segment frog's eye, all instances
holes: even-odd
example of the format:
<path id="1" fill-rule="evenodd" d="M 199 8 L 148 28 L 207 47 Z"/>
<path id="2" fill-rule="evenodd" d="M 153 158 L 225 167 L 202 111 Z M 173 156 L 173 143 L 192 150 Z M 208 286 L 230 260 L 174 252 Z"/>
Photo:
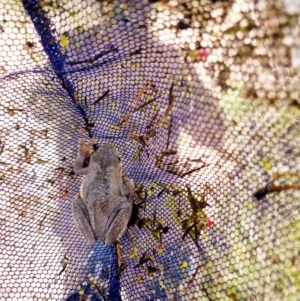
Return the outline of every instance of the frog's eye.
<path id="1" fill-rule="evenodd" d="M 118 156 L 117 158 L 119 162 L 121 162 L 121 158 Z"/>

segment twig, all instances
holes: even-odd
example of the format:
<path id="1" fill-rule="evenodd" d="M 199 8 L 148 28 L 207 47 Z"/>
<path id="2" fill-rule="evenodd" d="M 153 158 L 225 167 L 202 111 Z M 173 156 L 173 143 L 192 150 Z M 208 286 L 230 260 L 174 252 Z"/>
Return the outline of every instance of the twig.
<path id="1" fill-rule="evenodd" d="M 171 133 L 172 120 L 173 120 L 172 116 L 171 116 L 169 124 L 168 132 L 167 141 L 166 149 L 168 150 L 169 146 L 169 142 Z"/>
<path id="2" fill-rule="evenodd" d="M 164 118 L 168 116 L 170 113 L 172 109 L 174 101 L 173 91 L 174 83 L 172 83 L 169 93 L 169 99 L 168 106 L 164 114 Z"/>
<path id="3" fill-rule="evenodd" d="M 200 167 L 192 169 L 182 174 L 179 174 L 178 172 L 171 170 L 167 168 L 166 171 L 170 173 L 178 176 L 182 178 L 186 176 L 186 175 L 190 175 L 190 174 L 203 168 L 209 166 L 209 164 L 205 165 L 204 165 Z"/>
<path id="4" fill-rule="evenodd" d="M 138 111 L 146 106 L 150 104 L 159 98 L 159 96 L 139 106 L 138 108 L 134 109 L 132 113 L 127 113 L 126 115 L 121 122 L 116 125 L 119 126 L 120 126 L 130 119 L 132 114 Z"/>
<path id="5" fill-rule="evenodd" d="M 155 113 L 146 127 L 146 129 L 150 129 L 153 125 L 155 121 L 156 117 L 157 118 L 159 111 L 160 110 L 156 110 L 156 112 Z"/>
<path id="6" fill-rule="evenodd" d="M 99 102 L 105 98 L 108 94 L 110 91 L 111 90 L 108 90 L 101 96 L 93 103 L 91 104 L 93 105 Z"/>
<path id="7" fill-rule="evenodd" d="M 59 273 L 58 276 L 60 276 L 65 270 L 67 266 L 69 261 L 69 257 L 65 255 L 64 258 L 64 264 L 62 269 Z"/>
<path id="8" fill-rule="evenodd" d="M 47 216 L 47 213 L 46 213 L 42 220 L 41 220 L 39 225 L 39 229 L 41 229 L 41 227 Z"/>
<path id="9" fill-rule="evenodd" d="M 198 273 L 201 267 L 202 266 L 198 266 L 196 270 L 192 276 L 191 277 L 188 283 L 188 285 L 186 291 L 185 291 L 187 294 L 187 289 L 189 289 L 191 286 L 196 277 L 196 276 Z"/>
<path id="10" fill-rule="evenodd" d="M 161 96 L 159 94 L 159 96 L 151 100 L 150 100 L 147 102 L 141 105 L 135 109 L 134 109 L 133 113 L 134 113 L 139 110 L 150 104 L 156 100 Z"/>
<path id="11" fill-rule="evenodd" d="M 67 266 L 67 263 L 64 263 L 62 270 L 59 272 L 58 276 L 60 276 L 65 270 Z"/>
<path id="12" fill-rule="evenodd" d="M 179 164 L 179 160 L 177 158 L 176 161 L 168 163 L 163 163 L 164 166 L 168 166 L 177 164 L 178 162 Z"/>
<path id="13" fill-rule="evenodd" d="M 0 148 L 0 155 L 1 155 L 4 149 L 5 144 L 5 140 Z M 0 142 L 1 144 L 1 140 Z"/>
<path id="14" fill-rule="evenodd" d="M 202 158 L 194 159 L 192 159 L 188 158 L 188 161 L 193 162 L 199 163 L 199 162 L 203 163 L 203 162 Z"/>
<path id="15" fill-rule="evenodd" d="M 106 301 L 107 301 L 107 298 L 106 297 L 102 292 L 95 282 L 91 280 L 92 281 L 90 281 L 92 285 L 96 288 L 101 297 Z"/>
<path id="16" fill-rule="evenodd" d="M 169 271 L 170 276 L 174 277 L 174 273 L 173 272 L 170 268 L 168 264 L 164 261 L 163 260 L 163 264 L 167 267 L 168 273 Z"/>
<path id="17" fill-rule="evenodd" d="M 196 225 L 194 222 L 191 226 L 186 229 L 182 237 L 183 241 L 184 240 L 188 233 L 190 235 L 193 240 L 194 240 L 191 235 L 190 232 L 192 229 L 193 228 L 195 228 L 195 237 L 196 235 L 195 240 L 196 242 L 198 239 L 197 234 L 197 230 Z"/>
<path id="18" fill-rule="evenodd" d="M 121 251 L 120 244 L 117 240 L 116 245 L 117 255 L 118 265 L 119 269 L 121 266 Z"/>
<path id="19" fill-rule="evenodd" d="M 203 168 L 209 166 L 209 164 L 206 164 L 202 166 L 197 168 L 192 169 L 189 171 L 183 174 L 182 177 L 187 176 L 185 175 L 190 175 L 190 174 Z"/>
<path id="20" fill-rule="evenodd" d="M 177 151 L 175 150 L 164 150 L 166 151 L 162 151 L 161 154 L 163 156 L 176 155 L 177 153 Z"/>

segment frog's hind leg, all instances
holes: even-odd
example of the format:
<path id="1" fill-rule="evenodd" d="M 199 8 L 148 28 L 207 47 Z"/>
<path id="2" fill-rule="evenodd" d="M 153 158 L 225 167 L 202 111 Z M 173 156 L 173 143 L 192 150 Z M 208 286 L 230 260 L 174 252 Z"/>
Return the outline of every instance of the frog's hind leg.
<path id="1" fill-rule="evenodd" d="M 130 179 L 126 177 L 122 177 L 123 187 L 123 192 L 125 196 L 129 197 L 134 189 L 134 182 Z"/>
<path id="2" fill-rule="evenodd" d="M 118 240 L 119 240 L 124 233 L 126 231 L 128 222 L 131 216 L 132 210 L 132 203 L 128 201 L 127 201 L 120 203 L 113 211 L 109 217 L 106 227 L 105 236 L 105 242 L 106 246 L 109 246 L 113 244 Z"/>
<path id="3" fill-rule="evenodd" d="M 78 195 L 78 197 L 73 201 L 72 207 L 72 211 L 75 224 L 78 229 L 82 235 L 89 245 L 93 245 L 96 241 L 94 233 L 91 226 L 87 209 L 85 205 Z"/>

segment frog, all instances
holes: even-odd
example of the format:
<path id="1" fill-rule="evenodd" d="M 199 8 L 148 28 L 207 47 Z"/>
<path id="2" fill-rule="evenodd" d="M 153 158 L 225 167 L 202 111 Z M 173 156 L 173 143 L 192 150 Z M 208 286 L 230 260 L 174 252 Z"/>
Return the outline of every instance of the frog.
<path id="1" fill-rule="evenodd" d="M 75 175 L 86 175 L 81 185 L 79 192 L 72 203 L 72 212 L 74 221 L 76 226 L 88 245 L 93 245 L 99 240 L 105 243 L 106 246 L 110 246 L 119 240 L 126 231 L 132 213 L 133 203 L 132 199 L 134 187 L 134 182 L 130 179 L 122 175 L 122 163 L 118 152 L 115 146 L 109 143 L 104 144 L 92 153 L 92 147 L 98 141 L 92 137 L 87 145 L 85 143 L 85 138 L 79 138 L 78 154 L 74 163 L 73 170 Z"/>

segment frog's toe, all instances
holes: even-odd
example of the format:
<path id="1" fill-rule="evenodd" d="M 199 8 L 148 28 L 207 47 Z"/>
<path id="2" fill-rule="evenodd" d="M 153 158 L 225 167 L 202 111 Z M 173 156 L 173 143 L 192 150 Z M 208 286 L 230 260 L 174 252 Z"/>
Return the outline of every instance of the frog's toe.
<path id="1" fill-rule="evenodd" d="M 91 138 L 89 142 L 89 146 L 91 147 L 95 144 L 97 143 L 97 139 L 93 138 Z"/>
<path id="2" fill-rule="evenodd" d="M 81 146 L 85 144 L 85 138 L 79 138 L 79 146 Z"/>

